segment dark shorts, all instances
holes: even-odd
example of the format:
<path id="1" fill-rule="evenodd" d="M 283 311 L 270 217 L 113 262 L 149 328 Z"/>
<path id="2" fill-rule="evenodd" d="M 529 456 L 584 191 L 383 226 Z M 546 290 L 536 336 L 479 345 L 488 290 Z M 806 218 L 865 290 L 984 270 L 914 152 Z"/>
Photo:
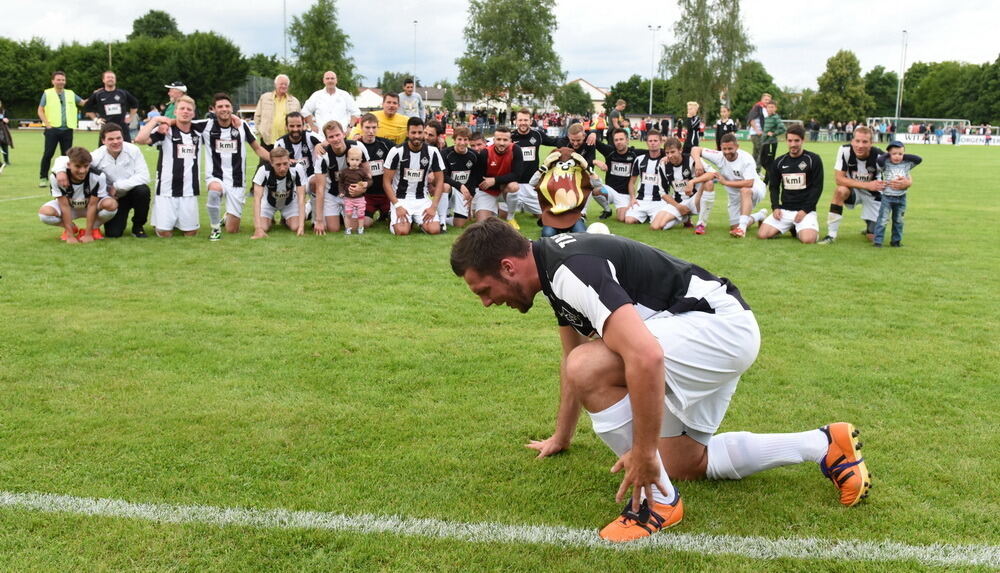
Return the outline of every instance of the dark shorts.
<path id="1" fill-rule="evenodd" d="M 366 202 L 365 211 L 365 215 L 370 218 L 374 218 L 376 212 L 380 213 L 380 219 L 389 219 L 391 206 L 387 196 L 383 194 L 378 195 L 366 194 L 365 197 Z"/>

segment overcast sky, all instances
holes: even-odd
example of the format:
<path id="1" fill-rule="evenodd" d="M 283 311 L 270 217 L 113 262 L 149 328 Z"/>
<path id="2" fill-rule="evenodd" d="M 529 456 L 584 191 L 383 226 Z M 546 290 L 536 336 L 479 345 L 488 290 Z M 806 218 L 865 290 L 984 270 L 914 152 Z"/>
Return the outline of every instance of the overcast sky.
<path id="1" fill-rule="evenodd" d="M 841 49 L 852 49 L 860 59 L 863 73 L 878 64 L 898 71 L 902 47 L 902 29 L 910 31 L 906 62 L 955 60 L 976 63 L 993 62 L 1000 51 L 994 28 L 1000 20 L 1000 0 L 960 0 L 956 3 L 920 0 L 905 2 L 878 0 L 742 0 L 743 23 L 757 49 L 753 57 L 761 61 L 780 87 L 814 88 L 828 58 Z M 123 40 L 130 31 L 132 21 L 152 8 L 171 12 L 183 32 L 214 31 L 231 39 L 248 55 L 259 53 L 283 55 L 283 1 L 177 0 L 168 3 L 124 2 L 117 0 L 47 0 L 42 3 L 6 1 L 0 25 L 0 36 L 19 40 L 39 36 L 52 45 L 71 41 Z M 351 54 L 366 85 L 373 85 L 385 70 L 408 71 L 413 67 L 415 27 L 417 74 L 424 82 L 458 78 L 455 60 L 463 51 L 466 2 L 443 0 L 337 0 L 341 26 L 353 43 Z M 605 88 L 634 74 L 649 77 L 653 36 L 647 26 L 663 26 L 656 38 L 658 44 L 671 43 L 673 26 L 680 16 L 676 3 L 670 0 L 641 0 L 613 3 L 589 0 L 563 1 L 557 3 L 558 28 L 554 45 L 569 79 L 580 77 Z M 307 10 L 313 0 L 286 0 L 288 19 Z"/>

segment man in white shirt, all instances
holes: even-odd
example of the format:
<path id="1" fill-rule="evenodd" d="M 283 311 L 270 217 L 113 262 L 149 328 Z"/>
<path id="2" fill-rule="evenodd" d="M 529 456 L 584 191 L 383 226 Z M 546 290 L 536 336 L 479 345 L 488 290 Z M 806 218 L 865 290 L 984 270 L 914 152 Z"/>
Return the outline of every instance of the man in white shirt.
<path id="1" fill-rule="evenodd" d="M 301 112 L 314 133 L 321 133 L 322 127 L 329 121 L 334 120 L 339 122 L 347 132 L 360 117 L 361 113 L 353 97 L 346 91 L 337 89 L 337 74 L 332 71 L 325 71 L 323 78 L 325 88 L 314 92 L 303 105 Z"/>
<path id="2" fill-rule="evenodd" d="M 123 235 L 127 223 L 129 211 L 133 210 L 132 223 L 132 235 L 137 238 L 148 238 L 143 228 L 148 219 L 150 200 L 150 176 L 147 164 L 139 148 L 134 144 L 124 141 L 124 132 L 121 126 L 113 122 L 107 122 L 102 127 L 100 133 L 101 147 L 91 153 L 91 169 L 95 168 L 104 174 L 107 182 L 109 195 L 117 200 L 118 206 L 117 215 L 104 223 L 104 236 L 110 238 L 118 238 Z M 60 187 L 68 187 L 69 181 L 66 171 L 66 166 L 58 165 L 53 169 Z"/>
<path id="3" fill-rule="evenodd" d="M 720 139 L 722 151 L 696 147 L 692 148 L 691 157 L 695 164 L 695 174 L 698 178 L 705 173 L 702 157 L 716 165 L 717 169 L 715 176 L 727 190 L 729 198 L 729 212 L 730 234 L 736 238 L 743 238 L 749 226 L 763 221 L 767 213 L 765 208 L 751 215 L 751 211 L 766 195 L 766 186 L 758 174 L 756 161 L 745 151 L 739 149 L 739 143 L 734 133 L 727 133 Z"/>

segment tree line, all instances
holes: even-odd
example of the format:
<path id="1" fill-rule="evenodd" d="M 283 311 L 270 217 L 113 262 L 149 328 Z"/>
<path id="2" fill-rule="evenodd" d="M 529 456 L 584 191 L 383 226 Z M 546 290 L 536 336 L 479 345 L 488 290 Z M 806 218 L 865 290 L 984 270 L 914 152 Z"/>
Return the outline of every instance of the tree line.
<path id="1" fill-rule="evenodd" d="M 272 78 L 280 72 L 289 75 L 293 90 L 306 97 L 302 86 L 316 86 L 325 69 L 338 71 L 338 87 L 353 92 L 362 79 L 350 54 L 351 42 L 339 23 L 336 0 L 316 0 L 305 13 L 293 17 L 288 28 L 293 61 L 283 62 L 273 55 L 255 54 L 247 57 L 228 39 L 213 32 L 182 33 L 169 13 L 154 9 L 136 20 L 125 41 L 62 44 L 52 49 L 39 38 L 18 42 L 0 37 L 0 97 L 12 117 L 33 117 L 41 91 L 50 85 L 51 72 L 63 69 L 68 75 L 68 87 L 83 96 L 100 87 L 101 72 L 111 68 L 145 108 L 166 101 L 164 83 L 181 80 L 204 110 L 216 91 L 235 91 L 251 75 Z M 780 114 L 789 119 L 845 120 L 894 115 L 898 75 L 878 65 L 863 75 L 856 55 L 844 49 L 830 58 L 815 90 L 781 89 L 760 62 L 750 58 L 755 49 L 743 27 L 738 0 L 677 0 L 682 16 L 673 27 L 675 43 L 664 46 L 657 79 L 653 80 L 653 114 L 682 113 L 688 100 L 702 102 L 704 118 L 714 120 L 720 98 L 729 104 L 733 117 L 742 118 L 765 91 L 780 102 Z M 455 109 L 455 91 L 468 99 L 491 98 L 509 109 L 527 102 L 549 101 L 565 113 L 584 114 L 593 112 L 592 101 L 577 84 L 565 84 L 566 76 L 552 42 L 558 23 L 553 12 L 555 0 L 470 0 L 465 31 L 466 52 L 457 58 L 458 82 L 447 87 L 445 109 Z M 901 116 L 963 118 L 976 122 L 1000 123 L 1000 55 L 994 63 L 972 64 L 957 62 L 913 63 L 906 73 Z M 606 101 L 607 110 L 619 99 L 627 100 L 633 113 L 647 110 L 651 80 L 636 74 L 613 85 Z M 384 90 L 399 91 L 408 72 L 385 71 L 376 84 Z"/>

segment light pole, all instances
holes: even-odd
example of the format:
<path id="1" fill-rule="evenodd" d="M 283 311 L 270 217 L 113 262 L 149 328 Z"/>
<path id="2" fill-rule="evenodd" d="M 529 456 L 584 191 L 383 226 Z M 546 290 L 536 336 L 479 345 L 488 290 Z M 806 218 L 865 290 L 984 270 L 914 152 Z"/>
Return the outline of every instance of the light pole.
<path id="1" fill-rule="evenodd" d="M 895 111 L 895 117 L 896 129 L 899 130 L 899 122 L 904 82 L 906 53 L 907 49 L 907 40 L 908 34 L 906 30 L 902 30 L 902 50 L 901 57 L 899 78 L 897 90 L 897 95 Z"/>
<path id="2" fill-rule="evenodd" d="M 283 0 L 283 21 L 282 19 L 283 27 L 283 59 L 285 64 L 289 63 L 288 62 L 287 49 L 287 0 Z"/>
<path id="3" fill-rule="evenodd" d="M 653 25 L 647 25 L 648 29 L 652 32 L 651 61 L 650 87 L 648 115 L 652 116 L 653 96 L 653 88 L 655 72 L 656 38 L 656 33 L 661 29 L 662 25 L 651 26 Z"/>
<path id="4" fill-rule="evenodd" d="M 416 87 L 417 78 L 416 63 L 417 59 L 416 55 L 417 43 L 417 28 L 418 20 L 414 19 L 413 22 L 414 27 L 413 46 L 413 61 L 412 72 L 414 79 L 414 83 Z"/>

